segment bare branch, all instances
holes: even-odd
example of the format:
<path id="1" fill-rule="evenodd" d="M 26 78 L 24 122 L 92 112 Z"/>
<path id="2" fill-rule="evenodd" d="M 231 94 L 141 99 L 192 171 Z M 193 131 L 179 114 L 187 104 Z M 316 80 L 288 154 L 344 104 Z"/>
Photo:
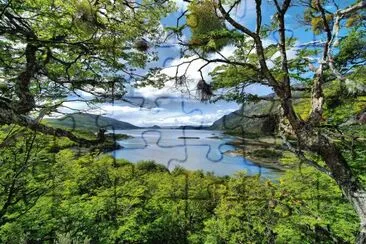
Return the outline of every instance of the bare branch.
<path id="1" fill-rule="evenodd" d="M 274 2 L 278 12 L 281 12 L 281 8 L 278 2 L 278 0 L 274 0 Z"/>
<path id="2" fill-rule="evenodd" d="M 324 46 L 322 60 L 319 67 L 317 71 L 317 77 L 314 79 L 312 95 L 312 110 L 310 115 L 309 120 L 312 124 L 318 123 L 322 118 L 322 108 L 324 101 L 324 97 L 322 89 L 322 84 L 324 81 L 324 66 L 328 63 L 330 68 L 336 77 L 341 80 L 345 80 L 345 78 L 340 72 L 335 69 L 334 65 L 334 61 L 332 57 L 332 48 L 334 41 L 337 37 L 339 30 L 340 23 L 339 23 L 342 18 L 358 10 L 362 9 L 366 7 L 366 1 L 362 1 L 352 6 L 342 10 L 338 10 L 335 15 L 333 29 L 331 30 L 327 19 L 326 18 L 326 12 L 321 3 L 320 0 L 317 0 L 316 5 L 318 10 L 320 11 L 325 31 L 327 36 L 327 40 Z"/>
<path id="3" fill-rule="evenodd" d="M 262 0 L 255 0 L 256 6 L 256 20 L 257 18 L 256 25 L 256 34 L 259 35 L 262 24 L 262 20 L 261 7 Z"/>
<path id="4" fill-rule="evenodd" d="M 289 150 L 297 156 L 302 162 L 307 164 L 326 174 L 332 178 L 334 178 L 332 172 L 318 164 L 318 163 L 305 157 L 304 153 L 300 150 L 295 149 L 287 139 L 284 135 L 281 135 L 282 138 Z"/>
<path id="5" fill-rule="evenodd" d="M 339 79 L 343 81 L 345 80 L 345 77 L 335 68 L 334 64 L 334 60 L 332 56 L 332 48 L 334 44 L 334 42 L 338 39 L 338 35 L 340 27 L 340 21 L 345 17 L 359 10 L 366 8 L 366 1 L 362 1 L 358 3 L 345 9 L 339 10 L 335 13 L 334 17 L 334 21 L 333 28 L 331 34 L 331 39 L 329 43 L 328 52 L 327 50 L 328 59 L 328 63 L 330 68 L 335 76 Z"/>
<path id="6" fill-rule="evenodd" d="M 244 33 L 248 35 L 254 39 L 257 35 L 257 34 L 253 32 L 244 26 L 240 24 L 232 18 L 228 12 L 227 13 L 223 6 L 221 0 L 218 1 L 218 6 L 221 13 L 226 20 L 233 26 Z"/>
<path id="7" fill-rule="evenodd" d="M 283 6 L 279 12 L 277 13 L 279 21 L 279 26 L 280 44 L 279 42 L 281 56 L 282 58 L 282 66 L 281 68 L 284 73 L 283 81 L 282 81 L 284 88 L 288 94 L 286 96 L 291 97 L 290 81 L 288 64 L 288 60 L 286 50 L 286 34 L 285 23 L 285 19 L 284 17 L 291 1 L 292 0 L 286 0 L 283 4 Z"/>
<path id="8" fill-rule="evenodd" d="M 319 123 L 322 119 L 324 99 L 324 93 L 323 95 L 322 85 L 324 82 L 324 71 L 325 65 L 327 61 L 327 57 L 328 51 L 332 36 L 328 21 L 326 17 L 326 13 L 320 1 L 321 0 L 317 0 L 316 3 L 317 10 L 320 11 L 325 31 L 327 36 L 327 40 L 324 46 L 322 58 L 318 69 L 316 73 L 316 77 L 314 80 L 312 90 L 312 108 L 310 116 L 308 121 L 313 124 Z"/>

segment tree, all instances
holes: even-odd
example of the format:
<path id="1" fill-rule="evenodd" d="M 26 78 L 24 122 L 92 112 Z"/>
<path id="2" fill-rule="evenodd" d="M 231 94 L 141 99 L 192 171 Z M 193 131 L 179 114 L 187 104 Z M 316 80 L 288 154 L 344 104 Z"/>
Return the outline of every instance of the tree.
<path id="1" fill-rule="evenodd" d="M 216 50 L 215 58 L 205 55 L 198 49 L 180 39 L 184 50 L 185 55 L 193 57 L 190 62 L 200 59 L 206 63 L 198 69 L 202 73 L 202 69 L 212 63 L 222 63 L 212 72 L 213 83 L 208 85 L 203 76 L 197 87 L 205 99 L 212 96 L 211 88 L 236 88 L 230 90 L 220 98 L 224 98 L 247 101 L 253 98 L 258 99 L 274 100 L 279 103 L 281 111 L 280 118 L 281 133 L 285 143 L 301 160 L 333 178 L 341 189 L 346 199 L 352 204 L 360 219 L 360 231 L 357 243 L 366 243 L 366 192 L 364 186 L 360 181 L 355 168 L 351 160 L 346 160 L 341 148 L 345 148 L 338 142 L 345 139 L 345 135 L 338 133 L 340 124 L 332 113 L 332 100 L 325 95 L 324 89 L 340 83 L 338 98 L 350 101 L 350 95 L 345 88 L 351 84 L 354 89 L 352 95 L 364 93 L 365 78 L 361 78 L 365 62 L 365 51 L 364 47 L 365 39 L 361 37 L 364 30 L 364 19 L 360 12 L 366 8 L 366 1 L 359 1 L 341 8 L 345 4 L 338 1 L 306 0 L 293 1 L 289 0 L 280 1 L 276 0 L 268 4 L 272 5 L 274 12 L 271 24 L 266 24 L 262 15 L 262 10 L 264 3 L 260 0 L 255 0 L 256 22 L 253 30 L 248 26 L 238 22 L 231 13 L 234 8 L 239 5 L 241 1 L 234 1 L 224 2 L 220 0 L 214 2 L 216 16 L 231 26 L 229 30 L 216 29 L 202 34 L 213 39 L 217 36 L 230 38 L 236 47 L 235 53 L 230 57 L 226 57 Z M 288 26 L 285 16 L 294 5 L 301 5 L 304 13 L 302 24 L 310 26 L 314 34 L 325 38 L 324 42 L 315 43 L 296 50 L 296 58 L 289 59 L 287 50 L 294 50 L 295 39 L 287 34 Z M 264 98 L 243 94 L 242 89 L 251 84 L 260 84 L 272 88 L 275 94 L 274 98 Z M 303 97 L 309 96 L 309 115 L 300 117 L 295 108 L 296 99 L 293 95 L 293 90 L 303 90 Z M 277 43 L 264 45 L 264 41 L 272 34 L 278 36 Z M 304 154 L 304 151 L 321 157 L 322 162 L 312 160 Z M 294 137 L 298 143 L 289 143 L 286 137 Z M 334 6 L 337 10 L 333 12 L 323 6 L 330 5 Z M 348 36 L 340 37 L 340 29 L 344 29 Z M 313 62 L 311 58 L 319 58 L 320 62 Z M 361 103 L 359 113 L 366 108 Z M 352 111 L 343 111 L 350 117 Z M 201 16 L 195 15 L 199 24 Z M 193 29 L 194 37 L 199 34 Z M 358 41 L 352 46 L 352 39 Z M 202 83 L 207 84 L 203 90 Z M 179 39 L 182 33 L 177 32 Z M 299 83 L 306 84 L 299 87 Z M 347 138 L 344 142 L 349 143 Z M 191 29 L 195 27 L 188 25 Z"/>
<path id="2" fill-rule="evenodd" d="M 141 78 L 135 68 L 142 68 L 155 57 L 154 53 L 148 49 L 156 44 L 162 31 L 159 27 L 160 20 L 173 6 L 165 1 L 155 1 L 147 0 L 141 2 L 97 0 L 49 1 L 45 0 L 27 1 L 10 0 L 0 1 L 0 125 L 17 124 L 40 132 L 57 136 L 65 136 L 77 142 L 85 144 L 99 143 L 100 140 L 86 140 L 76 136 L 68 131 L 48 127 L 40 122 L 43 116 L 56 111 L 67 101 L 101 102 L 113 99 L 121 99 L 125 92 L 125 85 L 137 77 Z M 81 91 L 93 96 L 92 100 L 79 95 Z M 77 99 L 69 99 L 70 94 L 76 95 Z"/>
<path id="3" fill-rule="evenodd" d="M 1 226 L 16 219 L 21 215 L 25 213 L 36 204 L 37 200 L 48 190 L 51 180 L 49 169 L 53 159 L 52 155 L 48 153 L 48 149 L 52 146 L 52 141 L 43 140 L 37 136 L 37 133 L 33 132 L 28 132 L 23 135 L 23 139 L 1 150 L 0 161 L 2 171 L 0 175 L 1 186 L 0 203 L 0 224 Z M 11 132 L 11 127 L 7 129 Z"/>
<path id="4" fill-rule="evenodd" d="M 260 242 L 264 240 L 268 242 L 300 242 L 311 243 L 316 240 L 328 243 L 353 241 L 358 228 L 358 219 L 352 208 L 342 196 L 338 187 L 332 179 L 310 167 L 302 167 L 301 171 L 296 169 L 289 170 L 279 179 L 279 183 L 263 179 L 259 176 L 250 176 L 242 171 L 231 177 L 221 177 L 198 171 L 188 171 L 178 167 L 171 172 L 163 166 L 150 161 L 140 162 L 135 164 L 106 155 L 97 157 L 95 153 L 86 153 L 81 156 L 68 146 L 76 144 L 66 138 L 54 138 L 28 130 L 26 135 L 17 142 L 0 149 L 0 161 L 1 165 L 0 178 L 0 241 L 4 243 L 41 242 L 54 242 L 62 238 L 75 242 L 118 243 L 122 241 L 156 243 L 217 243 Z M 289 153 L 288 158 L 296 157 Z M 1 137 L 6 136 L 5 132 L 0 134 Z"/>
<path id="5" fill-rule="evenodd" d="M 352 208 L 340 194 L 340 190 L 332 179 L 313 168 L 305 165 L 301 170 L 295 169 L 288 170 L 280 179 L 278 184 L 270 181 L 259 180 L 259 176 L 249 176 L 242 173 L 238 173 L 230 178 L 219 192 L 219 200 L 213 216 L 205 222 L 205 234 L 206 242 L 213 243 L 246 243 L 250 242 L 259 243 L 315 243 L 346 243 L 354 241 L 358 226 L 358 219 Z"/>

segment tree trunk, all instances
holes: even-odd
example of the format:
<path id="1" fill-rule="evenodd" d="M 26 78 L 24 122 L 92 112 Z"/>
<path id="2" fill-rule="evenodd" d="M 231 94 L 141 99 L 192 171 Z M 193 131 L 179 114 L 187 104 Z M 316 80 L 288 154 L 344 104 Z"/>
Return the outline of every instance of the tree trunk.
<path id="1" fill-rule="evenodd" d="M 25 51 L 26 60 L 26 64 L 25 71 L 21 72 L 17 79 L 15 86 L 15 92 L 19 99 L 14 105 L 15 110 L 20 114 L 26 114 L 33 110 L 35 105 L 35 100 L 33 95 L 30 89 L 30 84 L 36 70 L 36 66 L 37 59 L 36 57 L 37 47 L 31 44 L 27 44 Z"/>
<path id="2" fill-rule="evenodd" d="M 315 129 L 314 128 L 307 130 L 307 133 L 303 134 L 305 130 L 300 133 L 297 133 L 299 140 L 311 151 L 320 155 L 331 172 L 334 179 L 341 189 L 345 197 L 353 206 L 353 207 L 360 219 L 360 231 L 357 240 L 357 244 L 366 244 L 366 192 L 362 185 L 354 174 L 346 161 L 334 143 L 324 136 L 320 134 L 314 134 Z"/>
<path id="3" fill-rule="evenodd" d="M 281 105 L 283 109 L 283 117 L 288 119 L 292 129 L 297 138 L 300 147 L 317 154 L 321 156 L 335 181 L 341 189 L 345 197 L 352 205 L 360 220 L 360 227 L 359 234 L 357 238 L 357 244 L 366 244 L 366 191 L 358 179 L 353 173 L 347 162 L 336 145 L 325 136 L 317 128 L 313 126 L 312 121 L 306 122 L 302 121 L 295 117 L 293 107 L 290 100 L 287 102 L 282 102 Z"/>
<path id="4" fill-rule="evenodd" d="M 360 224 L 360 228 L 358 236 L 356 242 L 358 244 L 366 244 L 366 203 L 366 192 L 364 191 L 360 193 L 362 194 L 360 197 L 356 198 L 353 199 L 354 205 L 355 205 L 360 209 L 363 214 L 361 217 L 359 213 L 361 223 Z"/>
<path id="5" fill-rule="evenodd" d="M 359 244 L 365 244 L 366 242 L 366 223 L 365 223 L 361 226 L 360 231 L 360 232 L 357 238 L 356 243 Z"/>
<path id="6" fill-rule="evenodd" d="M 359 189 L 355 191 L 351 191 L 347 192 L 348 189 L 343 189 L 343 187 L 341 187 L 347 199 L 350 201 L 358 215 L 360 219 L 360 227 L 356 242 L 358 244 L 366 244 L 366 191 L 363 189 Z"/>

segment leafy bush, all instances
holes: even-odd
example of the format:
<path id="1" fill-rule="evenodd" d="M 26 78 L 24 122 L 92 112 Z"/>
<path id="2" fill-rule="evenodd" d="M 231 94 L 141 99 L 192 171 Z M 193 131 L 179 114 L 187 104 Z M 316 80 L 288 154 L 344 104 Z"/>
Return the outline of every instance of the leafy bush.
<path id="1" fill-rule="evenodd" d="M 11 192 L 13 201 L 0 214 L 0 242 L 5 243 L 40 242 L 57 242 L 68 243 L 72 242 L 109 243 L 127 242 L 136 243 L 258 243 L 275 241 L 281 243 L 310 243 L 320 239 L 325 243 L 330 239 L 335 240 L 353 242 L 358 228 L 358 219 L 351 206 L 344 199 L 337 185 L 327 176 L 302 164 L 301 169 L 289 170 L 277 181 L 265 180 L 259 176 L 249 176 L 243 172 L 230 177 L 217 177 L 212 174 L 178 168 L 170 172 L 163 166 L 150 161 L 133 164 L 123 160 L 116 160 L 109 156 L 86 153 L 78 157 L 71 149 L 62 149 L 56 153 L 50 151 L 50 145 L 56 143 L 47 136 L 38 135 L 34 141 L 34 147 L 29 151 L 25 142 L 33 139 L 32 133 L 10 147 L 0 149 L 0 170 L 0 205 L 4 207 L 10 193 L 6 190 L 14 183 L 17 187 Z M 296 159 L 291 153 L 284 153 L 281 160 L 294 164 Z M 268 150 L 263 150 L 256 152 L 266 156 L 275 152 Z M 353 166 L 362 166 L 361 161 L 355 160 Z"/>

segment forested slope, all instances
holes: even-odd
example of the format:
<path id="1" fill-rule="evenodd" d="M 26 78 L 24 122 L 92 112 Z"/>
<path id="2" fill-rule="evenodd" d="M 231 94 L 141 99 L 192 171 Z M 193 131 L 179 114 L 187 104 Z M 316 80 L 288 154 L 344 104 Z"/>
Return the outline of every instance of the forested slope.
<path id="1" fill-rule="evenodd" d="M 71 129 L 82 130 L 97 131 L 102 128 L 108 130 L 112 130 L 112 129 L 116 130 L 135 129 L 140 128 L 129 123 L 121 121 L 111 118 L 99 115 L 92 114 L 86 113 L 75 113 L 73 114 L 69 114 L 61 118 L 53 119 L 45 119 L 44 121 L 48 124 L 54 127 L 58 127 Z"/>

